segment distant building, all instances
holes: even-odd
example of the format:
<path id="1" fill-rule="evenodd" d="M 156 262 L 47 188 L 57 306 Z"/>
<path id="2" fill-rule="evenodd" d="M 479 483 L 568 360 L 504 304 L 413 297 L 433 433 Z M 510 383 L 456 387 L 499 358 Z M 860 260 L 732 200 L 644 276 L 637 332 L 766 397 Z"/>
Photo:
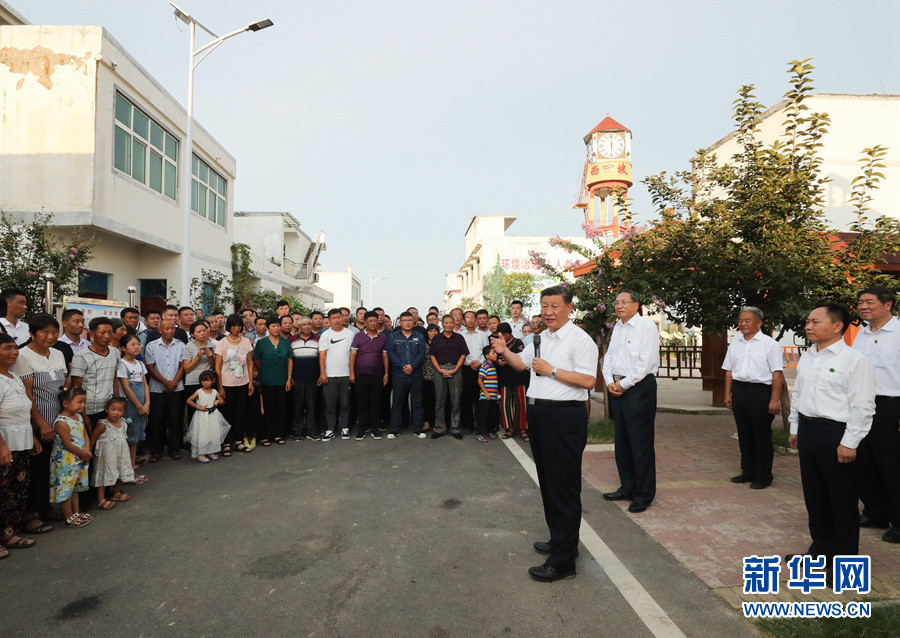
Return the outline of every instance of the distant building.
<path id="1" fill-rule="evenodd" d="M 324 308 L 333 301 L 333 294 L 318 285 L 319 275 L 316 271 L 321 254 L 326 249 L 324 232 L 318 231 L 313 238 L 302 231 L 300 222 L 288 212 L 260 212 L 234 211 L 234 241 L 246 244 L 250 247 L 255 286 L 276 292 L 283 297 L 296 297 L 307 307 L 315 309 Z"/>
<path id="2" fill-rule="evenodd" d="M 363 304 L 361 280 L 352 272 L 352 264 L 348 264 L 346 271 L 321 271 L 317 272 L 319 279 L 319 286 L 333 294 L 333 300 L 328 308 L 343 307 L 351 308 L 351 312 Z"/>
<path id="3" fill-rule="evenodd" d="M 127 286 L 138 286 L 142 310 L 158 309 L 181 279 L 180 256 L 183 250 L 183 197 L 192 198 L 192 276 L 200 277 L 203 268 L 231 274 L 232 213 L 236 160 L 201 126 L 195 126 L 194 147 L 189 154 L 183 147 L 186 110 L 101 26 L 43 26 L 20 24 L 0 26 L 0 163 L 0 210 L 25 222 L 41 211 L 52 213 L 56 231 L 64 235 L 74 227 L 85 226 L 99 239 L 94 258 L 83 275 L 80 294 L 97 298 L 127 300 Z M 189 189 L 178 181 L 185 161 L 193 162 L 193 178 Z M 0 15 L 9 22 L 10 11 L 5 9 Z"/>
<path id="4" fill-rule="evenodd" d="M 506 230 L 517 220 L 515 216 L 474 216 L 465 233 L 465 257 L 458 271 L 447 274 L 444 295 L 444 303 L 447 310 L 460 305 L 463 299 L 472 297 L 477 305 L 482 305 L 484 289 L 484 276 L 492 272 L 498 262 L 503 271 L 509 273 L 529 273 L 536 276 L 539 289 L 559 282 L 546 275 L 532 259 L 532 253 L 541 253 L 546 261 L 555 267 L 562 269 L 573 265 L 580 260 L 579 256 L 567 253 L 564 249 L 550 245 L 550 237 L 505 235 Z M 593 242 L 583 237 L 568 237 L 564 240 L 583 246 L 594 248 Z M 532 307 L 537 307 L 537 292 L 532 299 Z"/>
<path id="5" fill-rule="evenodd" d="M 821 175 L 831 180 L 825 186 L 824 212 L 829 224 L 839 231 L 847 230 L 856 217 L 847 202 L 852 191 L 851 180 L 860 174 L 858 161 L 864 148 L 881 145 L 890 149 L 883 172 L 885 176 L 870 202 L 871 218 L 884 215 L 900 219 L 900 158 L 896 151 L 900 146 L 900 95 L 883 95 L 817 94 L 807 98 L 804 103 L 810 112 L 828 113 L 831 122 L 818 153 L 822 160 Z M 758 137 L 763 143 L 770 144 L 782 133 L 787 101 L 783 100 L 762 114 Z M 739 152 L 737 133 L 732 132 L 705 150 L 710 153 L 715 153 L 719 164 L 729 163 L 733 155 Z"/>

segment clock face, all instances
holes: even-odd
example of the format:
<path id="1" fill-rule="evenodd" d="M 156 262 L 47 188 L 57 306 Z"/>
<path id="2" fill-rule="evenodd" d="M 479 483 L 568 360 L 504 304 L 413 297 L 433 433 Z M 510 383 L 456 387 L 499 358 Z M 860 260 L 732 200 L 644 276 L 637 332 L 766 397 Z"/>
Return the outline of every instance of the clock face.
<path id="1" fill-rule="evenodd" d="M 609 159 L 621 156 L 625 150 L 625 141 L 619 134 L 610 132 L 601 136 L 598 141 L 598 150 L 603 157 Z"/>

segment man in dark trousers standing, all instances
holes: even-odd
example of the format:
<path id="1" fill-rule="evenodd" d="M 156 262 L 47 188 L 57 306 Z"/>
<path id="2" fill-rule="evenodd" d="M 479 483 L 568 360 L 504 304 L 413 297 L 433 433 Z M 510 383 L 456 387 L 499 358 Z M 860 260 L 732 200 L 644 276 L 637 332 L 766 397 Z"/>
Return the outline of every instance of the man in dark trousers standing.
<path id="1" fill-rule="evenodd" d="M 737 429 L 741 458 L 741 474 L 730 479 L 734 483 L 750 483 L 750 489 L 766 489 L 773 481 L 772 469 L 774 450 L 771 427 L 774 416 L 780 412 L 780 400 L 783 383 L 783 350 L 774 339 L 762 333 L 763 314 L 760 309 L 748 306 L 743 308 L 739 314 L 738 331 L 742 334 L 729 345 L 722 367 L 726 372 L 725 389 L 725 404 L 733 413 Z"/>
<path id="2" fill-rule="evenodd" d="M 847 345 L 842 337 L 850 321 L 849 310 L 835 303 L 826 303 L 817 307 L 809 314 L 805 328 L 807 339 L 814 344 L 801 357 L 798 363 L 796 380 L 792 389 L 789 446 L 798 449 L 803 493 L 808 515 L 811 544 L 805 553 L 814 557 L 826 556 L 829 566 L 834 555 L 858 555 L 859 537 L 856 449 L 870 429 L 875 408 L 875 378 L 873 365 L 863 354 Z"/>
<path id="3" fill-rule="evenodd" d="M 900 360 L 900 320 L 892 314 L 897 301 L 894 292 L 887 287 L 873 286 L 859 292 L 857 301 L 859 315 L 867 324 L 856 336 L 853 347 L 872 361 L 876 374 L 875 413 L 870 431 L 858 447 L 860 494 L 864 507 L 859 523 L 861 527 L 889 527 L 882 537 L 885 542 L 900 543 L 900 429 L 900 370 L 897 365 Z"/>
<path id="4" fill-rule="evenodd" d="M 653 321 L 639 314 L 640 299 L 636 291 L 624 290 L 617 295 L 615 302 L 615 313 L 618 318 L 604 359 L 602 371 L 610 395 L 610 412 L 615 424 L 615 457 L 621 485 L 616 491 L 603 494 L 605 500 L 632 500 L 628 512 L 635 513 L 644 512 L 654 500 L 656 488 L 655 450 L 655 417 L 657 402 L 657 386 L 655 378 L 659 363 L 659 330 Z"/>
<path id="5" fill-rule="evenodd" d="M 557 285 L 541 291 L 541 316 L 548 329 L 543 332 L 540 344 L 529 344 L 520 354 L 510 353 L 503 338 L 492 338 L 492 345 L 497 353 L 503 356 L 507 364 L 515 370 L 532 369 L 527 394 L 527 418 L 531 435 L 531 447 L 539 481 L 545 516 L 550 533 L 550 542 L 537 542 L 533 545 L 539 553 L 548 554 L 546 562 L 527 571 L 536 580 L 548 582 L 575 576 L 581 518 L 582 456 L 587 438 L 587 417 L 586 402 L 595 384 L 599 351 L 593 339 L 568 319 L 572 311 L 573 296 L 568 287 Z"/>

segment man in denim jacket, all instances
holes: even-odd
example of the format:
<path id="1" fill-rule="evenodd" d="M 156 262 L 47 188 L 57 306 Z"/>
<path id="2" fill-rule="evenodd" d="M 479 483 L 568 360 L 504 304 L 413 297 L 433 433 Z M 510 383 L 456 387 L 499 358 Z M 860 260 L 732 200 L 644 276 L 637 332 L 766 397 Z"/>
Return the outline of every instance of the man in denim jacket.
<path id="1" fill-rule="evenodd" d="M 414 330 L 415 322 L 413 315 L 407 311 L 400 314 L 400 329 L 390 333 L 387 339 L 387 350 L 390 361 L 393 384 L 393 393 L 391 411 L 391 426 L 387 439 L 395 439 L 399 434 L 401 429 L 403 405 L 411 398 L 411 426 L 415 435 L 421 439 L 427 438 L 423 429 L 423 407 L 422 403 L 423 389 L 423 365 L 427 343 L 426 338 Z"/>

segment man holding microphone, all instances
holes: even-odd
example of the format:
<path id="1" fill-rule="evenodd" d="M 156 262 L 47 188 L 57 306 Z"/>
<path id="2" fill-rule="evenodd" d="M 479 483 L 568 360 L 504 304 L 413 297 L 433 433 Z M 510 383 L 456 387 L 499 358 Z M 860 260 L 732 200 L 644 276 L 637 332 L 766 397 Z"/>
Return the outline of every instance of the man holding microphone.
<path id="1" fill-rule="evenodd" d="M 575 576 L 582 508 L 581 501 L 582 457 L 587 437 L 587 418 L 586 401 L 595 383 L 599 351 L 592 338 L 569 320 L 574 297 L 567 286 L 558 285 L 544 289 L 540 296 L 542 322 L 549 328 L 520 354 L 509 352 L 503 338 L 492 338 L 492 347 L 515 370 L 531 369 L 530 384 L 527 393 L 527 419 L 531 436 L 531 447 L 537 472 L 546 521 L 550 532 L 550 542 L 535 542 L 536 551 L 549 556 L 544 564 L 529 568 L 529 574 L 536 580 L 550 582 Z"/>

